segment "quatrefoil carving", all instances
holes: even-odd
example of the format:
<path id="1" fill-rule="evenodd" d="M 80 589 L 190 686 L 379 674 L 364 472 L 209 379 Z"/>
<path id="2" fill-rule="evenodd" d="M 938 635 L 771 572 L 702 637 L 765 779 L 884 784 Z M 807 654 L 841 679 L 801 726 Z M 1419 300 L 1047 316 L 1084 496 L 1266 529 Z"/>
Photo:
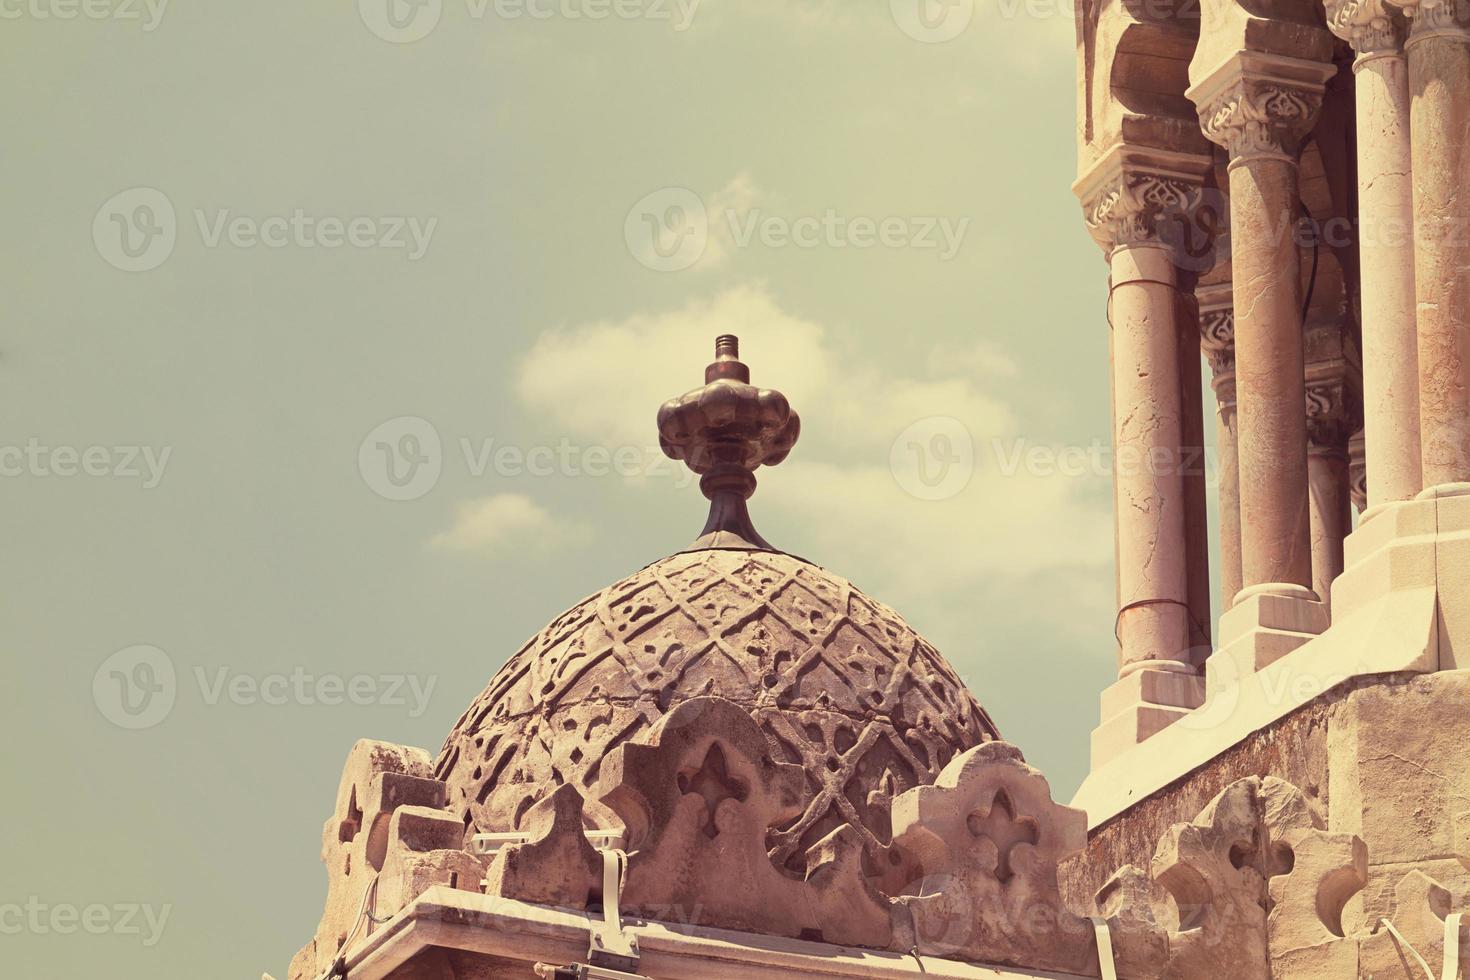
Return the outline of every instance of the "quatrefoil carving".
<path id="1" fill-rule="evenodd" d="M 995 875 L 1003 883 L 1008 881 L 1015 875 L 1011 865 L 1011 855 L 1014 848 L 1022 844 L 1034 846 L 1039 843 L 1040 831 L 1036 820 L 1028 816 L 1018 816 L 1016 806 L 1009 793 L 1003 788 L 996 791 L 992 804 L 988 809 L 977 809 L 968 816 L 967 823 L 970 833 L 976 837 L 988 839 L 995 847 L 997 853 Z"/>

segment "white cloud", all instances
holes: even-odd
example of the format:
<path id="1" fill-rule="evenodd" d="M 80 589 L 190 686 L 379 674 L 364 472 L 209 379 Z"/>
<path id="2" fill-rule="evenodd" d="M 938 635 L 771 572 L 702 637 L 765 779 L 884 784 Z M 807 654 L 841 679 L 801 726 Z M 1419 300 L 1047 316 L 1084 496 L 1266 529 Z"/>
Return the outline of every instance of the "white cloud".
<path id="1" fill-rule="evenodd" d="M 447 531 L 434 536 L 430 542 L 431 546 L 445 550 L 486 554 L 533 553 L 560 549 L 585 540 L 589 535 L 585 526 L 575 522 L 557 521 L 547 510 L 525 495 L 509 493 L 464 500 L 457 505 L 454 525 Z"/>
<path id="2" fill-rule="evenodd" d="M 780 388 L 803 416 L 802 446 L 816 458 L 857 451 L 873 462 L 885 460 L 894 438 L 914 422 L 933 415 L 960 418 L 973 433 L 1011 434 L 1015 424 L 1010 408 L 974 387 L 973 378 L 951 374 L 916 378 L 895 377 L 883 363 L 841 350 L 824 326 L 781 311 L 761 285 L 732 288 L 712 298 L 661 314 L 638 314 L 619 321 L 602 321 L 544 333 L 517 369 L 517 392 L 530 408 L 567 430 L 565 435 L 644 446 L 655 438 L 651 392 L 673 396 L 703 384 L 702 367 L 712 359 L 714 337 L 729 332 L 741 337 L 743 359 L 752 366 L 752 382 Z"/>
<path id="3" fill-rule="evenodd" d="M 1000 346 L 983 339 L 977 339 L 964 346 L 948 346 L 936 347 L 929 357 L 929 368 L 931 372 L 955 371 L 975 376 L 989 376 L 999 378 L 1012 378 L 1018 374 L 1018 365 Z"/>
<path id="4" fill-rule="evenodd" d="M 585 324 L 544 334 L 518 367 L 517 392 L 532 411 L 565 430 L 558 435 L 645 445 L 654 437 L 654 394 L 674 395 L 700 385 L 717 334 L 738 334 L 754 382 L 782 389 L 802 416 L 803 435 L 790 460 L 763 480 L 752 509 L 766 535 L 774 522 L 799 530 L 805 540 L 776 542 L 855 580 L 900 607 L 935 616 L 973 616 L 983 604 L 990 616 L 1035 617 L 1038 593 L 1060 606 L 1063 592 L 1072 616 L 1091 625 L 1111 603 L 1112 518 L 1107 502 L 1107 478 L 1028 474 L 1024 467 L 1008 472 L 1002 460 L 1024 436 L 1010 407 L 982 388 L 988 376 L 1013 374 L 1016 366 L 1002 349 L 985 341 L 931 358 L 924 377 L 904 377 L 877 356 L 843 349 L 832 330 L 781 310 L 762 286 L 740 287 L 674 311 Z M 939 500 L 918 499 L 901 471 L 906 439 L 927 447 L 933 433 L 953 442 L 973 443 L 974 472 L 956 493 Z"/>
<path id="5" fill-rule="evenodd" d="M 736 246 L 734 230 L 740 218 L 756 206 L 761 193 L 749 174 L 741 171 L 724 186 L 709 196 L 705 203 L 709 225 L 709 237 L 704 254 L 696 267 L 711 267 L 725 261 Z"/>

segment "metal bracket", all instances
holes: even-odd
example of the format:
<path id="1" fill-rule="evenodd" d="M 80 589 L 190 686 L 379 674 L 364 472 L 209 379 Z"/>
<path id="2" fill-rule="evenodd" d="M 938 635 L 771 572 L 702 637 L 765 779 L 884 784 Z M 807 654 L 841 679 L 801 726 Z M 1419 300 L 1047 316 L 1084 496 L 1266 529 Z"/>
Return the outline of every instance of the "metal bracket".
<path id="1" fill-rule="evenodd" d="M 1107 921 L 1100 917 L 1091 917 L 1095 932 L 1099 959 L 1101 980 L 1117 980 L 1117 975 L 1114 955 L 1109 927 Z"/>
<path id="2" fill-rule="evenodd" d="M 620 914 L 620 896 L 628 859 L 627 854 L 619 849 L 603 850 L 603 919 L 600 924 L 594 923 L 591 930 L 588 958 L 590 964 L 608 969 L 633 972 L 637 970 L 640 958 L 636 937 L 623 929 Z"/>

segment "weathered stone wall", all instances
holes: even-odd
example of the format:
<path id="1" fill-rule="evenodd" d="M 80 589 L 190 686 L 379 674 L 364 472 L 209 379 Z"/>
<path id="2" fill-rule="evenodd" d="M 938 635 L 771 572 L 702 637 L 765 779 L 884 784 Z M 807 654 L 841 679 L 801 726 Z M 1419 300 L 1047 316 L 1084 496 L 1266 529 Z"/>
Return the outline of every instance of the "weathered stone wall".
<path id="1" fill-rule="evenodd" d="M 1395 885 L 1411 870 L 1418 869 L 1446 886 L 1457 909 L 1470 905 L 1470 876 L 1461 861 L 1467 848 L 1465 821 L 1457 816 L 1470 810 L 1470 670 L 1427 675 L 1388 675 L 1355 679 L 1328 692 L 1092 831 L 1085 852 L 1062 863 L 1061 884 L 1064 898 L 1072 909 L 1090 909 L 1094 894 L 1118 868 L 1130 863 L 1146 870 L 1158 841 L 1174 823 L 1189 820 L 1222 789 L 1244 777 L 1273 775 L 1297 785 L 1333 831 L 1357 834 L 1367 843 L 1370 868 L 1369 886 L 1349 906 L 1345 918 L 1353 924 L 1387 913 Z"/>

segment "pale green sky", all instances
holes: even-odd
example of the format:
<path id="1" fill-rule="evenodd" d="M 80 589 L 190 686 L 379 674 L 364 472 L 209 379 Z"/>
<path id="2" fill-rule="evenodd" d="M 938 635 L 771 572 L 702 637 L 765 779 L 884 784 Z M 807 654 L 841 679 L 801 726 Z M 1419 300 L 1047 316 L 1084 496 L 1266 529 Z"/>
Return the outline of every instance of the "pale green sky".
<path id="1" fill-rule="evenodd" d="M 134 3 L 56 0 L 0 0 L 4 320 L 0 336 L 0 507 L 4 522 L 7 829 L 0 847 L 0 973 L 31 977 L 278 977 L 315 927 L 326 889 L 319 840 L 348 748 L 361 736 L 437 748 L 458 715 L 522 641 L 577 599 L 692 540 L 703 522 L 703 498 L 664 469 L 594 476 L 621 447 L 625 464 L 652 445 L 658 403 L 698 384 L 716 332 L 740 332 L 757 381 L 788 392 L 805 430 L 789 462 L 766 473 L 752 507 L 764 536 L 843 575 L 900 611 L 947 655 L 1000 725 L 1068 798 L 1085 773 L 1098 693 L 1113 674 L 1111 490 L 1107 474 L 1045 475 L 1047 447 L 1087 447 L 1109 436 L 1105 267 L 1068 189 L 1075 172 L 1073 30 L 1067 5 L 996 0 L 966 23 L 934 21 L 925 41 L 910 1 L 621 0 L 636 18 L 569 18 L 598 0 L 558 0 L 549 19 L 453 0 L 398 22 L 421 40 L 397 44 L 381 0 Z M 690 259 L 672 204 L 693 199 L 709 219 L 700 260 L 676 272 L 648 268 Z M 974 444 L 974 475 L 943 479 L 936 456 L 914 471 L 911 444 L 951 454 L 966 437 Z M 378 442 L 433 460 L 401 491 L 388 481 Z M 367 704 L 324 704 L 305 676 L 356 685 Z M 97 934 L 67 929 L 66 910 L 92 907 Z M 659 249 L 639 230 L 670 219 Z M 147 702 L 128 683 L 167 691 Z"/>

